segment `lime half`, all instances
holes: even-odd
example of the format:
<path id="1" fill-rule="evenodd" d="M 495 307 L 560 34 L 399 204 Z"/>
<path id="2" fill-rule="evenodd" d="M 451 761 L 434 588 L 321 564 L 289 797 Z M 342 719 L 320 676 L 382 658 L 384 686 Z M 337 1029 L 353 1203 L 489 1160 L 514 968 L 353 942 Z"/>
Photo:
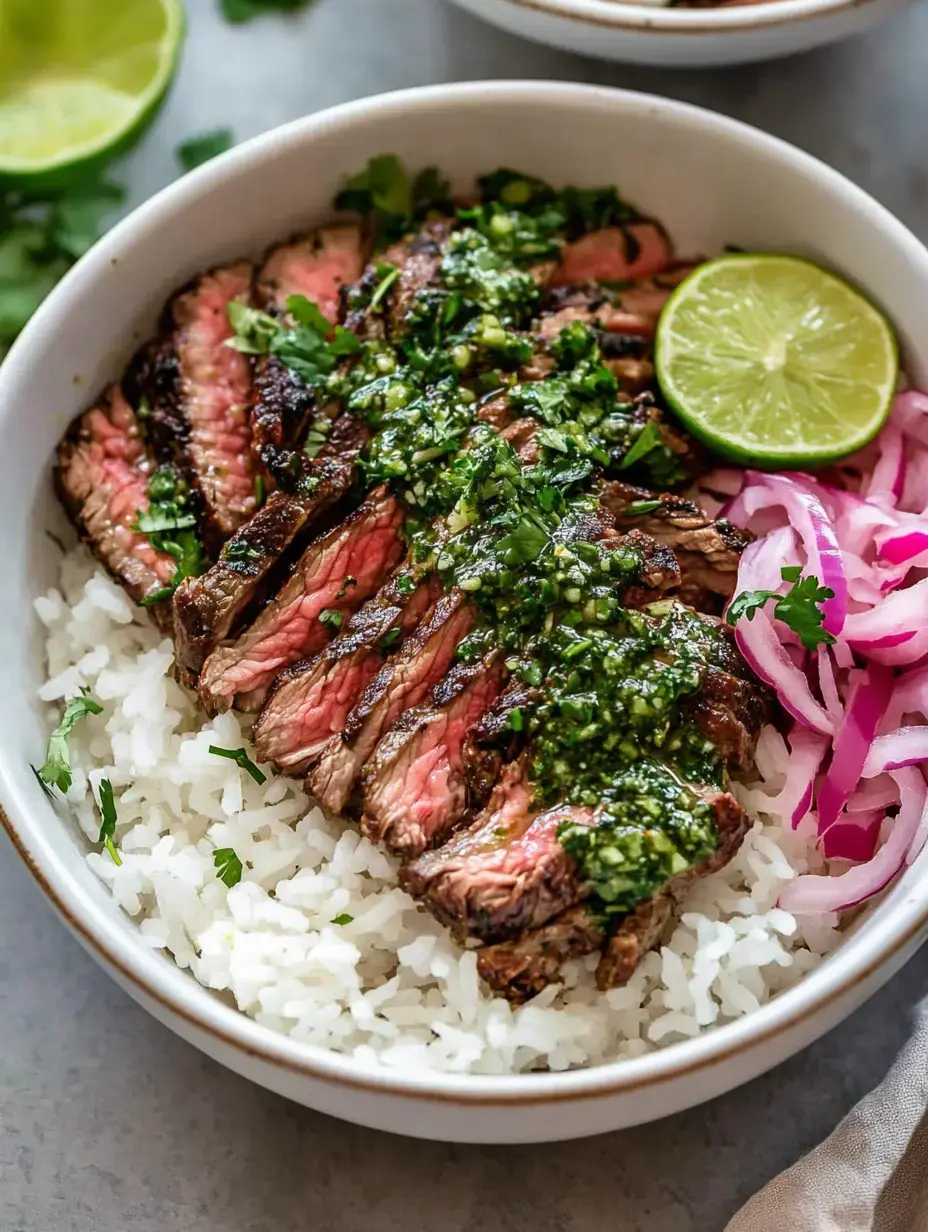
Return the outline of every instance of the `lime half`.
<path id="1" fill-rule="evenodd" d="M 819 466 L 854 452 L 875 436 L 888 415 L 898 376 L 898 350 L 893 330 L 884 316 L 852 287 L 810 262 L 795 257 L 765 254 L 738 254 L 707 262 L 681 283 L 662 311 L 656 338 L 656 366 L 661 389 L 674 411 L 697 438 L 730 458 L 761 467 Z"/>
<path id="2" fill-rule="evenodd" d="M 26 187 L 48 180 L 64 182 L 89 166 L 128 148 L 151 121 L 173 77 L 184 35 L 184 12 L 180 0 L 0 0 L 0 181 Z"/>

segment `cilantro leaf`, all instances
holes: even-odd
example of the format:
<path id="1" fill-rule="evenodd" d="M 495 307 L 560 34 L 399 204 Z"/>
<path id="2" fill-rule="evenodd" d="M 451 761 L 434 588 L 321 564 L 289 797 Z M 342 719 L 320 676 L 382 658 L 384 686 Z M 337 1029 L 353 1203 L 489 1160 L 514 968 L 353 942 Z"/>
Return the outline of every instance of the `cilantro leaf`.
<path id="1" fill-rule="evenodd" d="M 243 873 L 243 863 L 232 848 L 220 848 L 213 851 L 213 861 L 218 877 L 228 888 L 232 888 L 241 881 Z"/>
<path id="2" fill-rule="evenodd" d="M 300 295 L 291 295 L 286 302 L 293 325 L 281 322 L 265 313 L 234 301 L 229 304 L 227 313 L 234 335 L 226 344 L 247 355 L 275 354 L 310 385 L 318 384 L 334 370 L 341 358 L 361 351 L 361 340 L 352 332 L 339 325 L 333 327 L 315 303 Z"/>
<path id="3" fill-rule="evenodd" d="M 315 0 L 219 0 L 220 12 L 227 21 L 233 24 L 245 23 L 270 12 L 297 12 L 310 6 Z"/>
<path id="4" fill-rule="evenodd" d="M 662 443 L 659 425 L 653 420 L 648 420 L 619 464 L 619 469 L 627 469 L 633 465 Z"/>
<path id="5" fill-rule="evenodd" d="M 249 757 L 244 748 L 232 749 L 210 745 L 208 749 L 210 754 L 234 761 L 241 769 L 245 770 L 259 786 L 267 781 L 267 777 Z"/>
<path id="6" fill-rule="evenodd" d="M 354 917 L 350 914 L 346 913 L 341 913 L 331 920 L 331 924 L 342 926 L 353 922 Z"/>
<path id="7" fill-rule="evenodd" d="M 80 696 L 71 699 L 67 702 L 61 721 L 51 734 L 48 743 L 46 760 L 38 773 L 40 778 L 47 784 L 56 786 L 63 794 L 70 789 L 73 779 L 67 740 L 70 733 L 78 722 L 89 715 L 102 713 L 102 706 L 89 695 L 89 691 L 85 688 Z"/>
<path id="8" fill-rule="evenodd" d="M 99 801 L 102 820 L 98 840 L 104 847 L 115 864 L 121 865 L 122 861 L 114 841 L 117 816 L 111 781 L 107 779 L 101 779 L 99 787 Z"/>
<path id="9" fill-rule="evenodd" d="M 785 566 L 780 570 L 783 579 L 792 583 L 789 590 L 784 594 L 768 590 L 746 591 L 738 595 L 729 606 L 726 619 L 733 627 L 741 618 L 752 620 L 756 612 L 764 607 L 770 600 L 775 600 L 774 615 L 796 633 L 805 648 L 813 650 L 820 644 L 829 645 L 834 643 L 835 637 L 823 628 L 824 616 L 821 605 L 835 595 L 832 589 L 821 586 L 814 575 L 802 577 L 800 566 Z"/>
<path id="10" fill-rule="evenodd" d="M 341 629 L 343 619 L 343 615 L 340 610 L 332 608 L 322 609 L 318 617 L 319 622 L 335 630 Z"/>
<path id="11" fill-rule="evenodd" d="M 234 143 L 234 136 L 230 128 L 221 128 L 189 138 L 176 148 L 175 154 L 182 171 L 188 172 L 228 150 Z"/>
<path id="12" fill-rule="evenodd" d="M 161 466 L 150 478 L 148 486 L 149 508 L 138 512 L 134 528 L 141 533 L 147 534 L 153 547 L 171 556 L 178 562 L 168 585 L 144 596 L 141 601 L 143 606 L 151 607 L 170 598 L 181 581 L 187 576 L 198 576 L 206 568 L 207 560 L 196 533 L 197 519 L 188 506 L 189 490 L 186 482 L 172 465 Z"/>
<path id="13" fill-rule="evenodd" d="M 349 179 L 334 200 L 336 209 L 355 211 L 369 216 L 378 247 L 400 238 L 411 230 L 416 220 L 424 220 L 433 209 L 448 214 L 453 208 L 449 184 L 434 167 L 424 168 L 411 182 L 402 162 L 393 154 L 383 154 L 370 159 L 364 170 Z"/>
<path id="14" fill-rule="evenodd" d="M 547 529 L 529 514 L 524 514 L 515 529 L 496 543 L 494 547 L 495 554 L 507 565 L 516 565 L 536 560 L 547 545 L 549 538 Z"/>

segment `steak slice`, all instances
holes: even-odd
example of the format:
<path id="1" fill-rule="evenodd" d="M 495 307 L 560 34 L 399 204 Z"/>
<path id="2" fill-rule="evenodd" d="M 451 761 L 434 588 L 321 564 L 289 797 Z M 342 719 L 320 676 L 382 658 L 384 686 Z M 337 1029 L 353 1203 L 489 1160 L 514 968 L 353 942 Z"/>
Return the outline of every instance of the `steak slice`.
<path id="1" fill-rule="evenodd" d="M 256 297 L 261 307 L 272 313 L 284 313 L 289 295 L 302 295 L 316 304 L 326 318 L 334 324 L 338 319 L 342 289 L 361 278 L 365 260 L 365 245 L 360 227 L 351 223 L 321 228 L 307 236 L 274 247 L 267 254 L 257 280 Z"/>
<path id="2" fill-rule="evenodd" d="M 478 973 L 491 989 L 513 1003 L 519 1003 L 536 995 L 558 978 L 565 962 L 593 953 L 602 947 L 606 935 L 587 905 L 581 903 L 568 908 L 540 927 L 527 930 L 512 940 L 481 948 L 477 952 Z"/>
<path id="3" fill-rule="evenodd" d="M 509 682 L 493 706 L 476 722 L 467 735 L 464 751 L 465 775 L 469 802 L 472 809 L 482 807 L 488 800 L 500 776 L 503 766 L 516 760 L 527 738 L 524 719 L 543 696 L 542 689 L 526 683 L 516 675 Z M 512 727 L 512 714 L 517 709 L 524 717 L 519 732 Z"/>
<path id="4" fill-rule="evenodd" d="M 456 590 L 438 600 L 415 632 L 381 667 L 346 718 L 343 730 L 328 739 L 307 781 L 307 790 L 330 811 L 341 814 L 348 805 L 362 770 L 381 739 L 403 712 L 422 703 L 451 667 L 457 646 L 473 626 L 473 611 L 462 591 Z"/>
<path id="5" fill-rule="evenodd" d="M 66 508 L 93 553 L 136 602 L 145 601 L 170 583 L 178 565 L 173 556 L 155 549 L 147 536 L 134 529 L 139 514 L 149 508 L 148 483 L 153 467 L 143 444 L 137 418 L 118 385 L 104 392 L 99 402 L 76 420 L 58 447 L 55 475 L 57 489 Z M 149 610 L 163 629 L 171 628 L 171 602 L 155 604 Z"/>
<path id="6" fill-rule="evenodd" d="M 314 659 L 298 662 L 283 670 L 273 684 L 253 730 L 253 739 L 261 761 L 272 761 L 287 774 L 300 775 L 313 763 L 330 737 L 342 731 L 349 713 L 366 687 L 383 665 L 387 646 L 409 634 L 416 627 L 426 609 L 436 596 L 437 582 L 430 579 L 409 591 L 405 584 L 413 585 L 407 570 L 391 580 L 353 616 L 345 629 Z"/>
<path id="7" fill-rule="evenodd" d="M 620 290 L 614 290 L 589 282 L 555 286 L 546 298 L 544 309 L 535 326 L 535 332 L 546 341 L 555 341 L 563 328 L 578 320 L 601 333 L 601 346 L 609 346 L 610 337 L 626 340 L 630 353 L 639 357 L 648 354 L 660 313 L 676 286 L 697 268 L 697 264 L 679 262 L 651 277 L 638 279 Z"/>
<path id="8" fill-rule="evenodd" d="M 456 666 L 432 691 L 427 704 L 406 711 L 378 745 L 363 773 L 362 832 L 372 841 L 381 841 L 392 851 L 405 857 L 415 856 L 441 840 L 467 810 L 463 749 L 468 730 L 497 698 L 506 673 L 502 657 L 494 652 L 481 661 Z"/>
<path id="9" fill-rule="evenodd" d="M 228 638 L 260 599 L 272 573 L 290 549 L 303 537 L 318 515 L 343 495 L 352 480 L 350 466 L 332 464 L 316 466 L 319 482 L 308 495 L 291 495 L 272 491 L 265 504 L 226 542 L 215 564 L 201 576 L 183 579 L 174 596 L 175 656 L 180 679 L 192 688 L 208 656 L 222 639 Z"/>
<path id="10" fill-rule="evenodd" d="M 222 539 L 235 531 L 256 508 L 255 483 L 256 467 L 250 451 L 248 409 L 251 396 L 251 369 L 247 358 L 224 344 L 234 335 L 226 313 L 230 302 L 249 300 L 253 270 L 249 262 L 244 261 L 204 274 L 173 300 L 168 310 L 175 329 L 173 343 L 177 359 L 177 413 L 189 467 L 196 480 L 208 521 Z"/>
<path id="11" fill-rule="evenodd" d="M 731 770 L 741 773 L 750 770 L 754 763 L 754 754 L 761 729 L 770 718 L 771 700 L 769 693 L 756 679 L 750 679 L 750 673 L 733 644 L 730 645 L 734 670 L 730 672 L 717 667 L 709 667 L 704 671 L 699 691 L 684 703 L 684 719 L 693 723 L 719 751 Z"/>
<path id="12" fill-rule="evenodd" d="M 351 224 L 320 229 L 308 236 L 271 249 L 257 278 L 256 299 L 265 310 L 277 316 L 285 316 L 290 295 L 302 295 L 317 305 L 324 316 L 334 324 L 338 320 L 339 306 L 343 289 L 359 278 L 363 269 L 365 247 L 360 227 Z M 311 420 L 320 411 L 315 394 L 300 375 L 291 370 L 275 355 L 260 356 L 255 367 L 254 398 L 251 414 L 253 441 L 257 453 L 274 474 L 276 458 L 266 451 L 300 443 Z M 327 416 L 331 417 L 335 408 L 327 408 Z"/>
<path id="13" fill-rule="evenodd" d="M 527 929 L 537 928 L 584 897 L 588 892 L 579 878 L 575 863 L 558 840 L 558 827 L 567 820 L 577 824 L 593 824 L 594 815 L 591 809 L 563 804 L 541 812 L 532 808 L 532 793 L 520 761 L 506 766 L 487 806 L 471 827 L 450 839 L 444 845 L 419 857 L 400 871 L 400 884 L 460 940 L 475 937 L 489 943 L 511 939 Z"/>
<path id="14" fill-rule="evenodd" d="M 404 515 L 396 499 L 383 487 L 376 489 L 357 510 L 329 532 L 316 538 L 304 551 L 285 586 L 236 640 L 219 645 L 205 661 L 197 690 L 209 713 L 223 712 L 233 705 L 245 710 L 258 710 L 276 673 L 298 660 L 317 653 L 331 638 L 332 624 L 319 619 L 324 610 L 337 616 L 354 611 L 381 586 L 404 552 L 400 532 Z M 353 576 L 356 585 L 345 584 Z"/>
<path id="15" fill-rule="evenodd" d="M 387 292 L 385 310 L 373 313 L 366 308 L 347 312 L 346 327 L 365 337 L 397 336 L 406 331 L 406 317 L 418 293 L 436 282 L 444 245 L 455 225 L 452 219 L 436 219 L 425 223 L 419 231 L 388 247 L 365 272 L 357 288 L 368 299 L 383 277 L 376 269 L 386 263 L 400 270 L 399 276 Z"/>
<path id="16" fill-rule="evenodd" d="M 619 481 L 606 481 L 601 494 L 601 503 L 617 520 L 620 525 L 633 525 L 658 542 L 672 549 L 680 565 L 681 575 L 680 593 L 685 602 L 699 610 L 718 612 L 734 591 L 741 553 L 750 541 L 750 536 L 723 519 L 713 520 L 694 502 L 669 493 L 657 493 Z"/>
<path id="17" fill-rule="evenodd" d="M 671 241 L 659 223 L 645 219 L 622 226 L 606 227 L 589 233 L 563 247 L 560 262 L 552 280 L 555 285 L 580 283 L 590 281 L 618 281 L 635 280 L 660 273 L 673 263 L 673 250 Z"/>
<path id="18" fill-rule="evenodd" d="M 629 980 L 643 957 L 660 940 L 665 928 L 678 909 L 690 886 L 696 879 L 713 874 L 730 862 L 751 826 L 751 819 L 729 793 L 717 793 L 705 797 L 714 808 L 720 844 L 709 858 L 670 879 L 658 892 L 623 919 L 606 944 L 596 975 L 597 985 L 602 990 L 622 986 Z"/>

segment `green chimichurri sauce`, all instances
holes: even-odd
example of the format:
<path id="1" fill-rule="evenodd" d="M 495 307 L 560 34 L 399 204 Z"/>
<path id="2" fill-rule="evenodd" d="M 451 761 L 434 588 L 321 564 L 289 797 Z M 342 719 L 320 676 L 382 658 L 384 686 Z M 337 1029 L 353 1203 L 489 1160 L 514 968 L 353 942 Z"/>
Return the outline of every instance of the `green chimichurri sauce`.
<path id="1" fill-rule="evenodd" d="M 687 718 L 687 704 L 698 691 L 706 667 L 723 659 L 722 634 L 674 601 L 639 611 L 624 607 L 625 592 L 641 578 L 643 559 L 638 547 L 604 535 L 596 514 L 600 481 L 610 473 L 665 489 L 685 477 L 646 405 L 625 401 L 590 329 L 575 321 L 547 348 L 528 333 L 541 299 L 537 267 L 556 258 L 562 241 L 601 226 L 625 226 L 638 216 L 612 189 L 556 191 L 516 172 L 502 171 L 482 179 L 483 202 L 460 211 L 438 254 L 438 278 L 409 298 L 403 316 L 362 342 L 343 330 L 337 336 L 339 363 L 330 358 L 310 306 L 294 305 L 297 327 L 287 332 L 269 318 L 253 321 L 241 349 L 272 349 L 290 364 L 289 350 L 306 350 L 319 373 L 318 388 L 366 424 L 372 436 L 358 463 L 363 486 L 388 482 L 409 508 L 405 526 L 412 568 L 419 577 L 436 570 L 445 586 L 467 591 L 478 615 L 477 626 L 456 651 L 464 661 L 500 649 L 509 669 L 534 687 L 535 702 L 512 712 L 509 724 L 524 735 L 537 807 L 564 802 L 596 808 L 596 824 L 562 826 L 561 841 L 592 885 L 602 914 L 625 913 L 672 876 L 708 856 L 718 843 L 712 812 L 695 789 L 724 783 L 725 767 L 717 751 Z M 350 203 L 371 209 L 384 244 L 426 217 L 429 206 L 397 181 L 397 160 L 379 159 L 349 186 Z M 512 416 L 535 419 L 537 459 L 528 464 L 479 416 L 482 405 L 504 396 Z M 349 306 L 387 320 L 401 274 L 383 261 L 349 296 Z M 534 380 L 519 375 L 532 362 Z"/>

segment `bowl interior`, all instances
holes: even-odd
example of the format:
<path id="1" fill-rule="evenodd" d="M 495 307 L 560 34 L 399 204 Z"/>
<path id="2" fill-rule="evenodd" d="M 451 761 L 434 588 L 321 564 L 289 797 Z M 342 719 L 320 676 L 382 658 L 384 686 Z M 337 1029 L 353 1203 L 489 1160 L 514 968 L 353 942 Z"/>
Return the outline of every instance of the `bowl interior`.
<path id="1" fill-rule="evenodd" d="M 151 333 L 164 298 L 196 271 L 241 254 L 257 255 L 269 243 L 329 218 L 333 192 L 372 155 L 392 150 L 414 168 L 437 163 L 462 190 L 482 171 L 512 165 L 559 183 L 616 184 L 627 197 L 662 219 L 684 254 L 717 253 L 727 244 L 802 254 L 827 264 L 862 286 L 887 312 L 899 330 L 909 374 L 917 382 L 928 382 L 928 252 L 892 217 L 835 173 L 777 141 L 694 108 L 642 96 L 583 87 L 516 83 L 431 88 L 354 104 L 291 125 L 245 145 L 167 190 L 110 233 L 63 282 L 31 323 L 0 370 L 0 524 L 5 528 L 4 584 L 0 590 L 0 672 L 6 703 L 0 710 L 0 796 L 22 847 L 68 913 L 137 978 L 199 1018 L 219 1024 L 245 1042 L 319 1069 L 350 1071 L 352 1062 L 275 1037 L 223 1005 L 165 958 L 138 945 L 134 926 L 120 913 L 82 859 L 84 845 L 75 828 L 48 805 L 28 767 L 42 761 L 46 733 L 35 692 L 43 676 L 39 633 L 30 601 L 54 580 L 58 551 L 44 533 L 64 526 L 51 486 L 50 463 L 56 443 L 73 416 L 122 368 L 137 345 Z M 928 857 L 926 852 L 846 946 L 794 991 L 749 1020 L 671 1049 L 691 1056 L 790 1012 L 790 1007 L 828 996 L 829 986 L 878 954 L 926 897 L 913 890 Z M 594 1078 L 563 1074 L 492 1081 L 497 1090 L 542 1082 L 562 1087 Z M 623 1073 L 659 1072 L 669 1053 L 620 1064 Z M 424 1085 L 477 1089 L 488 1080 L 432 1076 Z"/>

